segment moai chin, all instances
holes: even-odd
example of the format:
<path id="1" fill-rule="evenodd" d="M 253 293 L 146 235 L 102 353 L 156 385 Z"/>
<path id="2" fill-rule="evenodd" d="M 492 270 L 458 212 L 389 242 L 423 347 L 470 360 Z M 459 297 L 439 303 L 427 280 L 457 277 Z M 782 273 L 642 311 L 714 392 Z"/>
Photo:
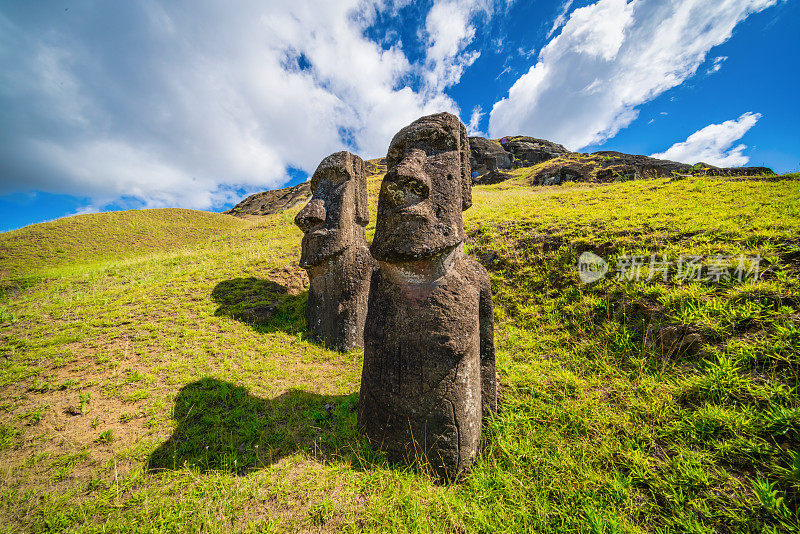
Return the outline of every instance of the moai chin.
<path id="1" fill-rule="evenodd" d="M 471 206 L 470 153 L 466 129 L 457 117 L 446 112 L 420 118 L 394 135 L 387 156 L 388 171 L 380 189 L 375 235 L 370 251 L 380 265 L 372 279 L 365 330 L 365 350 L 358 415 L 358 428 L 393 460 L 410 461 L 419 458 L 427 462 L 442 479 L 451 480 L 470 468 L 478 449 L 483 416 L 496 410 L 496 390 L 491 291 L 487 271 L 464 254 L 462 211 Z"/>
<path id="2" fill-rule="evenodd" d="M 329 347 L 343 352 L 362 347 L 370 279 L 374 266 L 366 242 L 365 229 L 368 219 L 364 162 L 356 155 L 343 151 L 328 156 L 320 163 L 311 180 L 312 197 L 308 203 L 296 216 L 295 223 L 304 233 L 300 264 L 309 274 L 310 288 L 306 314 L 307 322 L 314 338 Z"/>

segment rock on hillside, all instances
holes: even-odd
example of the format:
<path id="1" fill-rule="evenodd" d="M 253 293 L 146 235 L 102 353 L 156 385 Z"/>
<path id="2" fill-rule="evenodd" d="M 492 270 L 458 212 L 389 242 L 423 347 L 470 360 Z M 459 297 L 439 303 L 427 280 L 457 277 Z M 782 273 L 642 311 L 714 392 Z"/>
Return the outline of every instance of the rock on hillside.
<path id="1" fill-rule="evenodd" d="M 743 167 L 721 168 L 702 163 L 692 165 L 640 155 L 634 155 L 611 151 L 601 151 L 590 154 L 571 152 L 561 145 L 546 140 L 523 136 L 514 136 L 495 141 L 479 137 L 470 137 L 471 159 L 475 184 L 496 183 L 509 176 L 498 170 L 525 167 L 531 167 L 532 171 L 528 177 L 532 185 L 556 185 L 569 181 L 596 182 L 606 182 L 675 175 L 748 176 L 774 174 L 771 169 L 764 167 Z"/>
<path id="2" fill-rule="evenodd" d="M 253 194 L 245 199 L 229 210 L 224 213 L 236 216 L 243 217 L 250 215 L 269 215 L 295 206 L 308 199 L 311 195 L 310 183 L 308 181 L 295 186 Z"/>
<path id="3" fill-rule="evenodd" d="M 519 162 L 519 166 L 527 166 L 534 165 L 567 154 L 569 151 L 562 145 L 545 140 L 524 136 L 515 136 L 508 138 L 504 138 L 500 141 L 503 148 L 514 156 L 514 160 Z"/>
<path id="4" fill-rule="evenodd" d="M 531 185 L 558 185 L 568 181 L 591 182 L 609 182 L 678 175 L 682 176 L 697 175 L 720 176 L 748 176 L 774 174 L 771 169 L 764 167 L 743 167 L 721 168 L 703 164 L 691 165 L 639 155 L 634 155 L 611 151 L 601 151 L 590 154 L 570 153 L 554 158 L 534 167 L 528 177 Z"/>
<path id="5" fill-rule="evenodd" d="M 480 137 L 469 137 L 469 141 L 471 154 L 470 161 L 473 172 L 477 172 L 482 175 L 497 169 L 508 169 L 512 166 L 513 155 L 506 151 L 498 142 Z"/>

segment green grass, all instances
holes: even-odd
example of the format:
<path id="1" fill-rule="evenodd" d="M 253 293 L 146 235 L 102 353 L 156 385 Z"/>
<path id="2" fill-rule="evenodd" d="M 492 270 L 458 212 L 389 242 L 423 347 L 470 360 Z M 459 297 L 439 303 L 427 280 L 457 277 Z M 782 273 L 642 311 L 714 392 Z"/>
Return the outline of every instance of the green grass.
<path id="1" fill-rule="evenodd" d="M 489 268 L 494 295 L 498 368 L 502 385 L 501 413 L 487 422 L 475 471 L 458 484 L 441 486 L 420 466 L 392 466 L 357 435 L 355 422 L 362 353 L 332 353 L 309 339 L 303 317 L 308 282 L 298 268 L 300 234 L 289 211 L 254 222 L 195 211 L 153 210 L 71 218 L 0 235 L 2 286 L 0 301 L 0 524 L 6 531 L 411 532 L 785 532 L 800 530 L 800 398 L 797 391 L 800 321 L 800 183 L 796 180 L 657 179 L 605 185 L 580 184 L 532 188 L 524 184 L 527 169 L 520 169 L 509 182 L 474 189 L 474 206 L 465 213 L 469 253 Z M 707 267 L 714 255 L 761 255 L 762 280 L 713 283 L 673 280 L 638 281 L 612 277 L 618 258 L 654 253 L 672 260 L 696 254 Z M 581 285 L 575 264 L 586 249 L 611 261 L 610 277 L 590 285 Z M 682 332 L 694 341 L 669 345 L 663 332 Z M 370 182 L 372 235 L 378 178 Z"/>
<path id="2" fill-rule="evenodd" d="M 0 275 L 28 274 L 33 271 L 45 268 L 98 262 L 103 260 L 114 261 L 124 257 L 133 257 L 148 253 L 164 251 L 194 243 L 206 242 L 213 238 L 221 238 L 232 230 L 244 228 L 247 224 L 233 216 L 183 209 L 150 209 L 80 215 L 25 227 L 20 229 L 0 234 Z"/>

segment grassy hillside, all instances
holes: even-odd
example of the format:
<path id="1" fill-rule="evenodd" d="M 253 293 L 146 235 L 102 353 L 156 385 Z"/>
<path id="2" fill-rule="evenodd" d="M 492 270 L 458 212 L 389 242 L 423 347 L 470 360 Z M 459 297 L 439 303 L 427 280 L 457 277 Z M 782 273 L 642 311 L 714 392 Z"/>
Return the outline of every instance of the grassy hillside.
<path id="1" fill-rule="evenodd" d="M 800 530 L 797 513 L 800 496 L 800 398 L 797 391 L 800 329 L 800 180 L 728 180 L 700 178 L 648 180 L 604 185 L 526 186 L 524 168 L 510 182 L 474 189 L 474 207 L 465 212 L 469 253 L 489 268 L 495 297 L 497 358 L 502 388 L 501 412 L 486 425 L 477 468 L 459 484 L 438 486 L 423 467 L 392 466 L 358 437 L 354 422 L 363 354 L 337 354 L 308 340 L 303 317 L 308 284 L 297 266 L 300 238 L 289 211 L 252 222 L 214 216 L 188 223 L 158 251 L 137 249 L 130 232 L 147 226 L 125 223 L 124 214 L 107 214 L 107 239 L 84 259 L 81 219 L 60 220 L 62 237 L 30 233 L 6 247 L 0 317 L 0 529 L 32 531 L 361 532 L 784 532 Z M 708 270 L 717 255 L 760 257 L 761 280 L 715 282 L 676 280 L 674 265 L 666 282 L 642 268 L 643 280 L 613 277 L 618 261 L 651 253 L 673 261 L 695 255 Z M 612 267 L 607 278 L 590 285 L 581 284 L 575 264 L 587 249 L 605 257 Z M 36 238 L 69 251 L 72 269 L 54 255 L 35 260 Z M 372 235 L 378 177 L 371 179 Z M 152 233 L 170 231 L 155 223 Z"/>
<path id="2" fill-rule="evenodd" d="M 80 215 L 28 226 L 21 229 L 0 234 L 0 275 L 27 273 L 39 269 L 117 259 L 167 250 L 180 246 L 206 241 L 212 236 L 218 236 L 245 226 L 241 221 L 229 216 L 201 211 L 181 209 L 150 209 Z"/>

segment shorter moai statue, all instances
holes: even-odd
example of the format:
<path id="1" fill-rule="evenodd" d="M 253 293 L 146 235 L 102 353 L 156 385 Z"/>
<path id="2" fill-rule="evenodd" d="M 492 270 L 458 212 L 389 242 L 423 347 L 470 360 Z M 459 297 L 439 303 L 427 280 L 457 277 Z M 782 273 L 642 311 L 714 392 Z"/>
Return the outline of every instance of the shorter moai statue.
<path id="1" fill-rule="evenodd" d="M 311 180 L 312 197 L 308 203 L 296 216 L 295 222 L 304 233 L 300 264 L 309 274 L 310 288 L 306 312 L 307 323 L 315 339 L 329 347 L 342 352 L 363 347 L 363 334 L 370 280 L 374 267 L 374 262 L 367 247 L 365 229 L 368 219 L 366 192 L 366 178 L 363 159 L 353 154 L 343 151 L 328 156 L 320 163 Z"/>
<path id="2" fill-rule="evenodd" d="M 380 189 L 375 237 L 370 249 L 379 266 L 372 278 L 365 332 L 365 349 L 358 414 L 358 429 L 393 460 L 409 462 L 418 459 L 428 463 L 442 479 L 451 480 L 469 469 L 477 453 L 483 416 L 495 411 L 497 404 L 491 292 L 487 270 L 464 254 L 462 211 L 471 206 L 470 154 L 466 129 L 457 117 L 446 112 L 420 118 L 396 134 L 390 145 L 387 158 L 388 171 Z"/>

